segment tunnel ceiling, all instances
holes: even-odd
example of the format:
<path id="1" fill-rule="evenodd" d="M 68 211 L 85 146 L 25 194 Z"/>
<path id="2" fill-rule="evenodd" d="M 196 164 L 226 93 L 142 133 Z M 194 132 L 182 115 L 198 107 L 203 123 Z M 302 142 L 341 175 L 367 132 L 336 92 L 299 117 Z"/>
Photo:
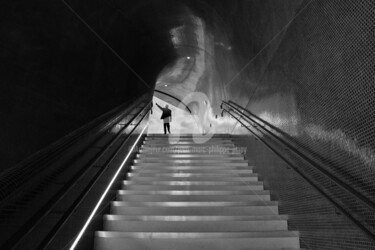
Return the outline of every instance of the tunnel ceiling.
<path id="1" fill-rule="evenodd" d="M 304 6 L 304 2 L 300 0 L 294 0 L 286 2 L 264 1 L 255 0 L 249 1 L 205 1 L 184 0 L 174 2 L 167 7 L 173 10 L 173 5 L 182 11 L 170 18 L 178 18 L 179 24 L 169 31 L 176 54 L 175 59 L 170 61 L 159 74 L 156 84 L 157 89 L 175 96 L 183 100 L 189 93 L 200 92 L 207 95 L 216 114 L 222 99 L 227 99 L 231 96 L 238 96 L 245 93 L 238 90 L 242 88 L 232 88 L 232 84 L 242 84 L 243 91 L 250 91 L 260 74 L 267 66 L 267 61 L 271 59 L 283 38 L 283 34 L 278 35 L 274 40 L 273 35 L 278 34 L 300 8 Z M 262 51 L 265 45 L 269 48 L 262 56 L 265 62 L 254 64 L 257 73 L 250 72 L 246 69 L 248 62 Z M 268 41 L 274 41 L 268 46 Z M 174 101 L 170 103 L 177 105 Z M 164 96 L 157 95 L 161 98 Z"/>
<path id="2" fill-rule="evenodd" d="M 217 108 L 222 99 L 227 99 L 228 95 L 237 96 L 246 93 L 250 87 L 244 86 L 245 91 L 239 92 L 239 88 L 224 89 L 228 82 L 240 82 L 244 80 L 241 76 L 231 80 L 241 68 L 287 20 L 301 4 L 300 0 L 280 1 L 263 0 L 241 1 L 166 0 L 136 0 L 131 1 L 115 0 L 50 1 L 40 0 L 29 2 L 22 0 L 16 0 L 1 3 L 0 36 L 1 119 L 9 122 L 2 124 L 2 131 L 9 131 L 2 136 L 1 155 L 1 164 L 6 168 L 17 162 L 113 108 L 146 92 L 151 92 L 157 84 L 156 88 L 183 100 L 186 95 L 192 92 L 201 92 L 207 95 L 213 107 Z M 19 129 L 20 124 L 29 124 L 26 128 Z M 272 49 L 265 57 L 272 58 Z"/>

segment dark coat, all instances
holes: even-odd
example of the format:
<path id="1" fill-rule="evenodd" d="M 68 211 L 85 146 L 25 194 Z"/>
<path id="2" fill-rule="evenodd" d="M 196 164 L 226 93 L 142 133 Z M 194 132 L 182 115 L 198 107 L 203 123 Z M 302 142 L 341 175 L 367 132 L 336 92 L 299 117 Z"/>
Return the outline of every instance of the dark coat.
<path id="1" fill-rule="evenodd" d="M 160 119 L 163 119 L 168 117 L 171 116 L 171 110 L 168 108 L 164 108 L 157 104 L 156 104 L 159 109 L 162 110 L 162 115 Z"/>
<path id="2" fill-rule="evenodd" d="M 159 119 L 163 119 L 168 117 L 171 116 L 171 110 L 167 108 L 162 108 L 163 113 L 162 114 L 161 118 Z"/>

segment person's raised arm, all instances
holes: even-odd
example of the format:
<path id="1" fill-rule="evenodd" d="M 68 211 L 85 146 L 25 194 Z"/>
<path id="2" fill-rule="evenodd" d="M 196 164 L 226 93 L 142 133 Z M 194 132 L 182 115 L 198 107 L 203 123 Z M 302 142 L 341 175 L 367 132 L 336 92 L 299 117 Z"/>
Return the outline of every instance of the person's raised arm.
<path id="1" fill-rule="evenodd" d="M 156 102 L 157 107 L 159 107 L 163 112 L 163 108 L 157 103 Z"/>

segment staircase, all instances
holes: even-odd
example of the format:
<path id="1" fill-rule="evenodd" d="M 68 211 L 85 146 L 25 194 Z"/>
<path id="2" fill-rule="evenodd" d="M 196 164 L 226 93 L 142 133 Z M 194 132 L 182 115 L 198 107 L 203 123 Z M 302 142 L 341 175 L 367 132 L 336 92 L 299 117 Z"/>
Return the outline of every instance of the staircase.
<path id="1" fill-rule="evenodd" d="M 299 239 L 298 232 L 292 232 L 287 230 L 287 215 L 278 215 L 278 202 L 270 200 L 270 192 L 263 189 L 263 184 L 253 172 L 251 167 L 227 135 L 217 135 L 204 144 L 195 144 L 190 136 L 182 136 L 177 144 L 169 145 L 168 136 L 160 135 L 148 135 L 145 140 L 135 160 L 127 179 L 123 181 L 122 189 L 118 191 L 117 200 L 111 203 L 111 214 L 104 216 L 104 230 L 95 233 L 95 249 L 164 250 L 202 250 L 231 249 L 235 250 L 256 249 L 299 249 Z M 224 154 L 217 149 L 225 149 Z"/>

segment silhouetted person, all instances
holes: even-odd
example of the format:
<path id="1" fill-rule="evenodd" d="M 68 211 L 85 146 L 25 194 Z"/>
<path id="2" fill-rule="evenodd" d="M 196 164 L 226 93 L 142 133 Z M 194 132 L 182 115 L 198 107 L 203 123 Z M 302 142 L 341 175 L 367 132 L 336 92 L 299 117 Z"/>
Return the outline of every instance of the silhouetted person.
<path id="1" fill-rule="evenodd" d="M 164 127 L 164 134 L 166 134 L 168 129 L 168 133 L 170 134 L 170 123 L 172 119 L 171 112 L 171 111 L 168 107 L 168 105 L 165 106 L 165 108 L 161 107 L 160 105 L 156 103 L 156 104 L 162 111 L 163 112 L 162 115 L 160 119 L 163 119 Z"/>

